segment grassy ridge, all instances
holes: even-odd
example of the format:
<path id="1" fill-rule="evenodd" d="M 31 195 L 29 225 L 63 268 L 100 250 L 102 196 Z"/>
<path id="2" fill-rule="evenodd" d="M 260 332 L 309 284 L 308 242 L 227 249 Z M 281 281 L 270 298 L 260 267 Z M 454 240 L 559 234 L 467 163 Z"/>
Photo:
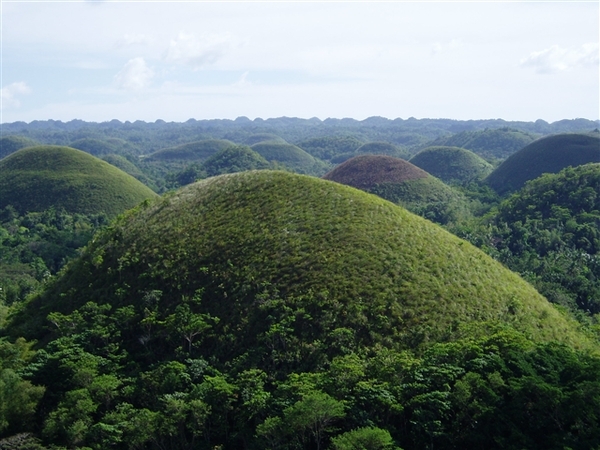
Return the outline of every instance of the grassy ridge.
<path id="1" fill-rule="evenodd" d="M 481 179 L 488 175 L 492 170 L 492 166 L 480 157 L 468 150 L 457 147 L 433 146 L 422 150 L 410 159 L 411 163 L 447 183 L 457 183 L 461 184 L 468 183 Z"/>
<path id="2" fill-rule="evenodd" d="M 0 161 L 0 209 L 10 204 L 22 213 L 30 211 L 42 211 L 52 207 L 62 208 L 71 213 L 105 213 L 112 217 L 135 206 L 145 199 L 156 197 L 155 193 L 136 179 L 113 166 L 82 151 L 67 147 L 53 146 L 38 146 L 23 149 Z"/>
<path id="3" fill-rule="evenodd" d="M 213 318 L 211 331 L 203 336 L 202 352 L 224 364 L 234 360 L 243 367 L 268 367 L 271 341 L 281 332 L 294 342 L 295 366 L 313 371 L 316 356 L 336 346 L 341 332 L 350 333 L 357 348 L 381 345 L 401 350 L 449 338 L 460 324 L 492 320 L 511 325 L 536 340 L 557 340 L 584 347 L 593 347 L 572 325 L 529 285 L 479 250 L 438 227 L 378 197 L 336 183 L 282 172 L 258 171 L 211 178 L 189 186 L 119 219 L 110 229 L 94 240 L 81 259 L 73 265 L 40 296 L 34 299 L 16 322 L 20 331 L 38 339 L 44 317 L 51 311 L 69 312 L 88 301 L 111 304 L 113 311 L 123 307 L 142 308 L 140 301 L 154 291 L 157 320 L 172 313 L 183 300 L 200 295 L 193 308 Z M 129 330 L 131 355 L 143 350 L 136 337 L 141 330 Z"/>
<path id="4" fill-rule="evenodd" d="M 279 163 L 288 168 L 300 173 L 323 173 L 325 170 L 325 165 L 300 148 L 292 144 L 267 141 L 269 142 L 260 142 L 251 146 L 251 149 L 270 162 Z"/>
<path id="5" fill-rule="evenodd" d="M 561 134 L 542 138 L 530 144 L 507 159 L 486 178 L 486 182 L 497 192 L 502 194 L 520 189 L 527 181 L 535 179 L 544 173 L 556 173 L 569 166 L 576 166 L 589 163 L 600 162 L 600 137 L 589 134 L 574 134 Z"/>

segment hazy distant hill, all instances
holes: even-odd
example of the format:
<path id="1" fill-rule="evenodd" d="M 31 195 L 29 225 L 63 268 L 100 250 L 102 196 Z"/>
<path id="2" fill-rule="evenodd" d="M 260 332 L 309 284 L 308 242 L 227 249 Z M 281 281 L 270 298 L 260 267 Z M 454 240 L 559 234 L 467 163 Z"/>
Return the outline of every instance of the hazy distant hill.
<path id="1" fill-rule="evenodd" d="M 0 159 L 1 159 L 13 153 L 22 148 L 39 145 L 39 143 L 31 139 L 25 137 L 19 136 L 8 136 L 0 138 Z"/>
<path id="2" fill-rule="evenodd" d="M 347 136 L 325 136 L 323 137 L 316 137 L 301 142 L 297 144 L 298 146 L 312 155 L 323 160 L 331 160 L 338 155 L 347 154 L 352 154 L 365 143 L 356 138 Z"/>
<path id="3" fill-rule="evenodd" d="M 544 173 L 556 173 L 569 166 L 576 166 L 592 162 L 600 162 L 600 139 L 597 134 L 585 134 L 567 133 L 542 138 L 530 144 L 507 159 L 486 178 L 486 182 L 497 192 L 502 194 L 520 189 L 527 181 L 535 179 Z"/>
<path id="4" fill-rule="evenodd" d="M 208 177 L 212 176 L 258 169 L 266 169 L 270 167 L 269 162 L 259 154 L 247 146 L 232 146 L 220 151 L 209 158 L 203 163 L 202 168 Z"/>
<path id="5" fill-rule="evenodd" d="M 192 160 L 200 160 L 208 158 L 219 151 L 236 144 L 230 141 L 221 139 L 208 139 L 194 142 L 173 147 L 165 148 L 157 151 L 146 157 L 147 160 L 164 161 L 183 160 L 187 161 Z"/>
<path id="6" fill-rule="evenodd" d="M 0 161 L 0 209 L 10 204 L 22 213 L 30 211 L 42 211 L 52 207 L 63 208 L 68 212 L 95 213 L 105 213 L 109 216 L 113 217 L 135 206 L 145 199 L 156 197 L 155 193 L 136 179 L 115 167 L 82 151 L 67 147 L 51 146 L 37 146 L 20 150 Z"/>
<path id="7" fill-rule="evenodd" d="M 311 174 L 315 174 L 319 175 L 325 172 L 326 168 L 325 164 L 315 158 L 300 148 L 292 144 L 269 141 L 264 141 L 251 146 L 252 150 L 260 155 L 268 161 L 279 163 L 288 168 L 300 173 Z"/>
<path id="8" fill-rule="evenodd" d="M 422 150 L 408 161 L 445 182 L 464 184 L 482 179 L 492 171 L 493 166 L 469 150 L 457 147 L 433 146 Z"/>
<path id="9" fill-rule="evenodd" d="M 445 146 L 465 148 L 485 158 L 500 159 L 504 159 L 516 152 L 535 140 L 539 136 L 528 132 L 510 128 L 502 128 L 498 129 L 487 129 L 479 131 L 466 131 L 447 137 L 435 139 L 429 146 Z"/>

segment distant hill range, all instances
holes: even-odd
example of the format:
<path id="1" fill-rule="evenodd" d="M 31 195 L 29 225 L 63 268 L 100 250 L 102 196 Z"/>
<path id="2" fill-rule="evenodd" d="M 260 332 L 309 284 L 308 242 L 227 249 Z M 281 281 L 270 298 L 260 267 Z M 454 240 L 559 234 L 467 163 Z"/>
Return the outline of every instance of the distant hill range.
<path id="1" fill-rule="evenodd" d="M 542 138 L 532 143 L 508 158 L 487 177 L 485 182 L 497 192 L 501 194 L 518 190 L 528 181 L 535 179 L 544 173 L 557 173 L 569 166 L 577 166 L 588 163 L 600 162 L 600 138 L 597 133 L 582 134 L 578 133 L 565 133 Z"/>
<path id="2" fill-rule="evenodd" d="M 489 174 L 493 169 L 492 165 L 471 151 L 458 147 L 432 146 L 424 149 L 410 159 L 409 162 L 447 183 L 466 184 L 475 181 L 479 181 Z"/>
<path id="3" fill-rule="evenodd" d="M 497 129 L 489 129 L 474 131 L 464 131 L 451 136 L 439 138 L 432 142 L 430 146 L 447 146 L 465 148 L 485 158 L 492 159 L 504 159 L 534 141 L 539 135 L 521 130 L 505 127 Z"/>
<path id="4" fill-rule="evenodd" d="M 71 213 L 106 213 L 109 217 L 113 217 L 137 205 L 144 200 L 158 196 L 152 190 L 136 179 L 108 163 L 79 150 L 67 147 L 55 146 L 36 146 L 19 150 L 8 157 L 0 160 L 0 209 L 10 204 L 21 213 L 46 210 L 50 208 L 62 208 Z"/>

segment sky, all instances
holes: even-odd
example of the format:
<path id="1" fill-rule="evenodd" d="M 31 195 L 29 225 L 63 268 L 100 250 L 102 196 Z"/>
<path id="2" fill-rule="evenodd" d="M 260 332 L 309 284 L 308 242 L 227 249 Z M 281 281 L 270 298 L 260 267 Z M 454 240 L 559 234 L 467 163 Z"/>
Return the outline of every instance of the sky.
<path id="1" fill-rule="evenodd" d="M 360 120 L 373 116 L 404 118 L 497 119 L 531 121 L 583 118 L 600 119 L 599 30 L 599 2 L 450 2 L 293 2 L 107 1 L 1 1 L 1 123 L 38 120 L 133 121 L 216 119 L 291 117 L 308 118 L 352 118 Z"/>

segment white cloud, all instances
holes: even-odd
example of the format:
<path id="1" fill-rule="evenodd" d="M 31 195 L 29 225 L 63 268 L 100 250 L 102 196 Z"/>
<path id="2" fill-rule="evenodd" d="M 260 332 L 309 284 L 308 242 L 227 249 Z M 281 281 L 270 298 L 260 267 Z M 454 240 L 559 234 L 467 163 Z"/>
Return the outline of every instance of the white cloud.
<path id="1" fill-rule="evenodd" d="M 144 34 L 126 34 L 119 39 L 118 39 L 115 45 L 117 48 L 123 47 L 127 47 L 137 45 L 147 45 L 151 43 L 152 39 L 148 36 Z"/>
<path id="2" fill-rule="evenodd" d="M 138 91 L 148 87 L 152 80 L 154 73 L 151 68 L 148 67 L 145 61 L 141 56 L 128 61 L 120 72 L 115 75 L 114 79 L 114 83 L 117 88 L 121 89 Z"/>
<path id="3" fill-rule="evenodd" d="M 536 52 L 532 52 L 527 58 L 523 58 L 520 62 L 521 67 L 533 67 L 539 73 L 556 73 L 572 69 L 576 67 L 598 67 L 599 61 L 599 47 L 597 43 L 587 43 L 577 48 L 565 48 L 555 45 L 549 48 Z"/>
<path id="4" fill-rule="evenodd" d="M 432 54 L 436 54 L 448 51 L 459 47 L 462 45 L 462 41 L 459 39 L 452 39 L 451 41 L 442 43 L 438 42 L 435 43 L 432 47 Z"/>
<path id="5" fill-rule="evenodd" d="M 203 35 L 200 39 L 194 35 L 181 32 L 176 39 L 171 39 L 165 58 L 167 62 L 187 65 L 197 69 L 214 63 L 224 56 L 230 48 L 232 44 L 232 38 L 228 35 Z"/>
<path id="6" fill-rule="evenodd" d="M 24 95 L 30 94 L 32 91 L 30 87 L 24 82 L 14 82 L 5 87 L 0 90 L 0 97 L 2 101 L 2 108 L 20 107 L 19 96 Z"/>

